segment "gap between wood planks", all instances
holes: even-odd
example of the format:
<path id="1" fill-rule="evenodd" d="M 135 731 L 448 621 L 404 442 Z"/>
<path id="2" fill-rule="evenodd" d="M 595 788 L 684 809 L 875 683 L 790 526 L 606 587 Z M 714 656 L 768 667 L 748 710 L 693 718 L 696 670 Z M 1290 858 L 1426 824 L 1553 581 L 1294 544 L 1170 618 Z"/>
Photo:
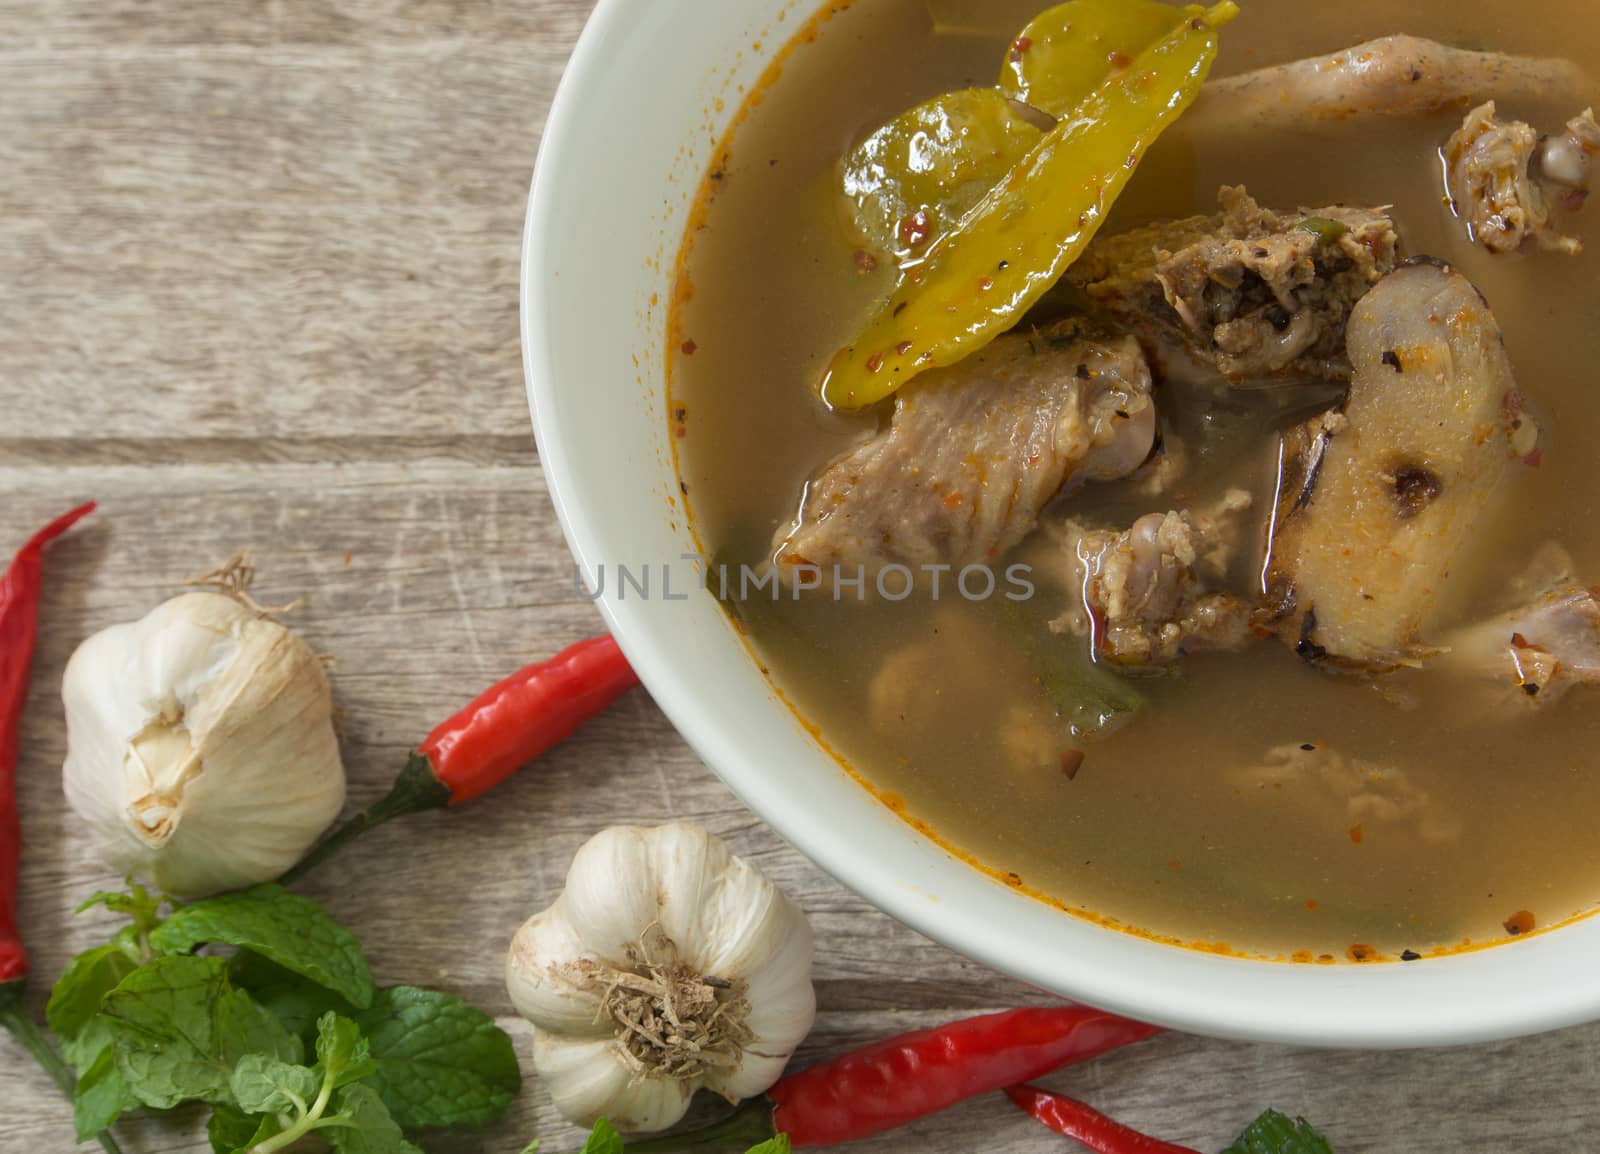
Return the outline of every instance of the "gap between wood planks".
<path id="1" fill-rule="evenodd" d="M 427 462 L 506 466 L 535 466 L 539 461 L 531 427 L 522 434 L 466 434 L 399 436 L 356 436 L 317 438 L 251 437 L 150 438 L 88 437 L 32 439 L 0 436 L 0 466 L 172 466 L 195 465 L 416 463 Z"/>

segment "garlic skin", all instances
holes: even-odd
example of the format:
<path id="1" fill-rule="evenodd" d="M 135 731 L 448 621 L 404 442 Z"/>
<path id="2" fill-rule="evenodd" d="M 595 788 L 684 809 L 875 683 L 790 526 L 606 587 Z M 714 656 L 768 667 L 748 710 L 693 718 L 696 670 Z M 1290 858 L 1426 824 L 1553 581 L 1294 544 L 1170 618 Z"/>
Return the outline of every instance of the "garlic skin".
<path id="1" fill-rule="evenodd" d="M 342 809 L 345 777 L 332 724 L 330 691 L 323 666 L 307 645 L 288 630 L 218 593 L 194 592 L 170 600 L 137 622 L 110 627 L 85 641 L 69 661 L 62 688 L 69 732 L 63 788 L 71 808 L 90 825 L 96 847 L 110 865 L 176 897 L 197 897 L 275 879 L 301 858 Z"/>
<path id="2" fill-rule="evenodd" d="M 622 1132 L 655 1132 L 681 1120 L 695 1091 L 704 1086 L 735 1102 L 761 1093 L 774 1083 L 816 1017 L 810 974 L 814 951 L 811 930 L 798 906 L 718 839 L 696 827 L 676 823 L 656 828 L 617 827 L 601 832 L 577 851 L 563 892 L 551 907 L 527 921 L 514 936 L 507 959 L 507 988 L 516 1009 L 534 1025 L 533 1063 L 563 1117 L 585 1127 L 603 1116 Z M 657 1042 L 622 1024 L 642 1021 Z"/>

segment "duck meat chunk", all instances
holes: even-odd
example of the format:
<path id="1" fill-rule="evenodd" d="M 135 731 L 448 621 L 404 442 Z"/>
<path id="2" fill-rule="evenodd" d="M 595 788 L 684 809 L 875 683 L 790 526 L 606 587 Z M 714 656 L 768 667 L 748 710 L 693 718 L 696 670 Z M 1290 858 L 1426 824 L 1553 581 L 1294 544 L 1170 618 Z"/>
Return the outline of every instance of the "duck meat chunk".
<path id="1" fill-rule="evenodd" d="M 1175 346 L 1233 383 L 1256 383 L 1282 377 L 1343 380 L 1350 374 L 1344 351 L 1346 324 L 1355 302 L 1396 265 L 1398 241 L 1392 220 L 1382 209 L 1331 207 L 1285 214 L 1262 208 L 1241 186 L 1220 190 L 1220 214 L 1158 224 L 1097 240 L 1066 275 L 1112 322 L 1158 348 Z"/>
<path id="2" fill-rule="evenodd" d="M 1541 550 L 1530 573 L 1517 582 L 1525 602 L 1518 607 L 1452 633 L 1446 640 L 1447 653 L 1440 660 L 1448 667 L 1503 687 L 1503 695 L 1526 708 L 1548 707 L 1576 686 L 1600 682 L 1600 590 L 1579 583 L 1569 554 L 1553 544 Z"/>
<path id="3" fill-rule="evenodd" d="M 1458 841 L 1463 831 L 1459 818 L 1411 779 L 1402 769 L 1353 759 L 1320 741 L 1270 748 L 1263 763 L 1232 775 L 1239 787 L 1288 792 L 1293 799 L 1317 813 L 1329 837 L 1343 838 L 1355 827 L 1380 830 L 1435 846 Z"/>
<path id="4" fill-rule="evenodd" d="M 895 564 L 920 574 L 925 567 L 991 564 L 1034 529 L 1041 509 L 1067 485 L 1120 478 L 1137 470 L 1150 455 L 1157 430 L 1150 369 L 1138 344 L 1132 337 L 1107 337 L 1075 320 L 1035 331 L 1006 336 L 954 366 L 928 372 L 897 394 L 888 428 L 826 466 L 807 486 L 797 522 L 778 531 L 773 558 L 784 580 L 808 565 L 828 575 L 837 569 L 874 575 Z"/>
<path id="5" fill-rule="evenodd" d="M 1440 262 L 1416 261 L 1389 275 L 1359 303 L 1351 318 L 1348 349 L 1355 376 L 1344 409 L 1317 418 L 1288 435 L 1266 574 L 1266 602 L 1257 619 L 1308 660 L 1375 673 L 1413 664 L 1425 653 L 1419 633 L 1456 556 L 1517 453 L 1520 402 L 1499 327 L 1484 299 L 1464 276 Z"/>
<path id="6" fill-rule="evenodd" d="M 1026 665 L 1004 637 L 967 614 L 941 606 L 922 636 L 888 651 L 867 684 L 866 715 L 874 731 L 897 749 L 913 749 L 930 734 L 947 730 L 957 709 L 996 719 L 990 739 L 998 767 L 1026 772 L 1059 767 L 1064 753 L 1071 748 L 1071 735 L 1034 692 Z"/>
<path id="7" fill-rule="evenodd" d="M 1237 525 L 1231 522 L 1252 503 L 1247 492 L 1230 492 L 1214 514 L 1198 515 L 1179 510 L 1142 516 L 1128 530 L 1092 529 L 1068 521 L 1061 533 L 1073 562 L 1073 578 L 1082 594 L 1081 602 L 1051 624 L 1052 631 L 1089 638 L 1096 660 L 1123 667 L 1163 665 L 1197 649 L 1237 649 L 1251 641 L 1251 611 L 1248 603 L 1213 588 L 1224 578 L 1232 559 Z"/>
<path id="8" fill-rule="evenodd" d="M 1464 50 L 1410 35 L 1392 35 L 1333 53 L 1209 82 L 1184 122 L 1185 131 L 1226 129 L 1240 134 L 1264 127 L 1299 127 L 1310 121 L 1339 121 L 1358 116 L 1402 116 L 1427 114 L 1490 98 L 1528 101 L 1575 96 L 1590 86 L 1586 72 L 1572 61 Z"/>
<path id="9" fill-rule="evenodd" d="M 1557 205 L 1575 212 L 1587 196 L 1593 155 L 1600 150 L 1600 126 L 1589 109 L 1569 122 L 1564 133 L 1547 137 L 1525 122 L 1498 119 L 1496 103 L 1492 101 L 1472 110 L 1444 149 L 1451 210 L 1465 224 L 1470 238 L 1491 253 L 1500 255 L 1534 248 L 1574 255 L 1582 251 L 1582 241 L 1562 234 L 1552 221 Z"/>

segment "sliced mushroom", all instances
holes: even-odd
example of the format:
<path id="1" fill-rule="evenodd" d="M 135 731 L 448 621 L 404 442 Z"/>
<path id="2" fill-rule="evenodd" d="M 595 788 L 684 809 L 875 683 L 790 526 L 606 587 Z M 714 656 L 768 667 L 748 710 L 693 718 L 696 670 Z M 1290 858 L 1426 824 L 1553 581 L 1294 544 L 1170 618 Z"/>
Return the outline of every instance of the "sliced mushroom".
<path id="1" fill-rule="evenodd" d="M 1314 419 L 1285 439 L 1285 462 L 1266 573 L 1266 601 L 1257 623 L 1271 629 L 1307 660 L 1378 673 L 1414 663 L 1427 652 L 1419 634 L 1450 566 L 1515 455 L 1514 437 L 1519 401 L 1499 328 L 1485 300 L 1464 276 L 1440 262 L 1416 261 L 1389 275 L 1356 306 L 1349 327 L 1348 351 L 1355 375 L 1343 410 Z"/>

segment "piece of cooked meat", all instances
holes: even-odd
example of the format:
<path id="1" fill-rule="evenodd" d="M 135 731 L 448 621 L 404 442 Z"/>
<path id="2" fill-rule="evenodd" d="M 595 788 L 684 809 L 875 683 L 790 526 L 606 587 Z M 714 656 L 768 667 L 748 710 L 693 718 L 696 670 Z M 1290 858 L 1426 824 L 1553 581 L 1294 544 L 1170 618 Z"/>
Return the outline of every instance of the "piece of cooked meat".
<path id="1" fill-rule="evenodd" d="M 1209 82 L 1183 122 L 1185 130 L 1228 130 L 1241 133 L 1265 126 L 1296 127 L 1310 120 L 1336 121 L 1366 115 L 1398 116 L 1430 113 L 1489 98 L 1531 100 L 1575 97 L 1590 86 L 1586 72 L 1572 61 L 1463 50 L 1414 36 L 1396 35 L 1367 42 L 1328 56 L 1311 58 Z"/>
<path id="2" fill-rule="evenodd" d="M 1221 214 L 1154 225 L 1097 240 L 1067 274 L 1067 283 L 1078 286 L 1115 323 L 1157 346 L 1176 344 L 1232 382 L 1256 382 L 1284 376 L 1342 379 L 1350 373 L 1343 353 L 1346 323 L 1354 303 L 1396 265 L 1398 240 L 1391 220 L 1383 209 L 1332 207 L 1282 214 L 1263 208 L 1241 187 L 1220 190 Z"/>
<path id="3" fill-rule="evenodd" d="M 998 767 L 1027 772 L 1043 770 L 1059 771 L 1063 754 L 1070 746 L 1070 735 L 1037 696 L 1031 694 L 1026 668 L 1005 637 L 986 627 L 971 614 L 941 607 L 920 636 L 886 652 L 867 684 L 866 716 L 874 731 L 897 749 L 912 749 L 931 732 L 946 732 L 955 710 L 997 719 L 990 743 Z"/>
<path id="4" fill-rule="evenodd" d="M 1069 521 L 1060 534 L 1073 563 L 1073 580 L 1081 590 L 1082 601 L 1051 624 L 1052 631 L 1089 638 L 1096 659 L 1124 667 L 1166 664 L 1196 649 L 1235 649 L 1251 641 L 1251 607 L 1236 596 L 1213 591 L 1231 564 L 1237 527 L 1232 518 L 1251 505 L 1249 494 L 1234 490 L 1212 515 L 1175 511 L 1146 515 L 1126 530 L 1091 529 Z"/>
<path id="5" fill-rule="evenodd" d="M 1502 687 L 1503 696 L 1528 709 L 1549 706 L 1577 686 L 1600 682 L 1600 591 L 1580 584 L 1570 556 L 1564 549 L 1551 545 L 1540 550 L 1529 573 L 1516 582 L 1518 597 L 1527 599 L 1515 609 L 1456 631 L 1447 637 L 1440 664 Z"/>
<path id="6" fill-rule="evenodd" d="M 1482 297 L 1467 278 L 1440 262 L 1412 262 L 1386 278 L 1361 301 L 1352 315 L 1348 342 L 1354 377 L 1344 410 L 1317 418 L 1288 435 L 1267 570 L 1267 600 L 1257 619 L 1308 660 L 1378 673 L 1412 663 L 1424 653 L 1419 632 L 1455 557 L 1516 454 L 1518 395 L 1498 324 Z"/>
<path id="7" fill-rule="evenodd" d="M 1425 790 L 1416 785 L 1402 769 L 1358 762 L 1319 741 L 1270 748 L 1262 765 L 1235 772 L 1233 778 L 1240 786 L 1283 791 L 1323 816 L 1328 836 L 1343 839 L 1356 826 L 1420 838 L 1424 843 L 1437 844 L 1457 841 L 1463 831 L 1459 819 Z"/>
<path id="8" fill-rule="evenodd" d="M 1571 120 L 1564 134 L 1545 138 L 1527 122 L 1499 120 L 1495 103 L 1491 101 L 1472 110 L 1446 144 L 1444 154 L 1451 210 L 1465 225 L 1470 238 L 1495 255 L 1535 248 L 1574 255 L 1582 251 L 1582 241 L 1562 234 L 1552 221 L 1554 206 L 1580 207 L 1587 193 L 1591 158 L 1600 150 L 1600 129 L 1590 109 Z"/>
<path id="9" fill-rule="evenodd" d="M 994 562 L 1033 530 L 1040 510 L 1067 484 L 1120 478 L 1136 470 L 1150 454 L 1157 426 L 1149 367 L 1135 339 L 1097 335 L 1077 320 L 1003 337 L 955 366 L 929 372 L 897 393 L 889 427 L 826 466 L 807 487 L 797 523 L 778 530 L 773 559 L 785 579 L 807 564 L 830 574 L 834 566 L 875 575 L 890 565 L 963 567 Z"/>

